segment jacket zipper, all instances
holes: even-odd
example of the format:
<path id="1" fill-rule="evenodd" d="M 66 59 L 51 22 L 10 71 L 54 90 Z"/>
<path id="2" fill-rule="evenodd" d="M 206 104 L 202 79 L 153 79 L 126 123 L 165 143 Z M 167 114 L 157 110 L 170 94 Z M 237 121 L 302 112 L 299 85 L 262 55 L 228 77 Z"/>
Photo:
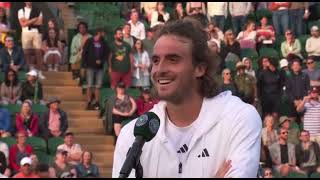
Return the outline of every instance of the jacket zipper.
<path id="1" fill-rule="evenodd" d="M 179 166 L 179 168 L 178 173 L 181 174 L 182 172 L 182 163 L 180 161 Z"/>

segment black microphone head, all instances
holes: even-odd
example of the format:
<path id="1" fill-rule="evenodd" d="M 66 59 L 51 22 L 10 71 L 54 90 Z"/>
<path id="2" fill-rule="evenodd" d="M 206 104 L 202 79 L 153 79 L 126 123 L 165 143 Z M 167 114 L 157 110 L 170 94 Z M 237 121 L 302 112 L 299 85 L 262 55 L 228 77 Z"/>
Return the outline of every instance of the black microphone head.
<path id="1" fill-rule="evenodd" d="M 147 142 L 154 138 L 157 133 L 160 126 L 160 120 L 159 118 L 155 113 L 151 112 L 146 112 L 146 113 L 140 116 L 137 120 L 135 124 L 134 131 L 134 136 L 142 136 L 146 142 Z"/>

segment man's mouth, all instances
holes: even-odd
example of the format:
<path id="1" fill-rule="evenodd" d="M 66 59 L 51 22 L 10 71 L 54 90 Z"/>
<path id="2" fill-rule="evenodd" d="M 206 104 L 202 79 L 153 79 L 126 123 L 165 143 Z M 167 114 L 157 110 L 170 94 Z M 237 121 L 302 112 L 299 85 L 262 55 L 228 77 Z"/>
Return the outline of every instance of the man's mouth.
<path id="1" fill-rule="evenodd" d="M 161 79 L 157 81 L 160 85 L 166 85 L 171 83 L 172 81 L 173 80 L 165 79 Z"/>

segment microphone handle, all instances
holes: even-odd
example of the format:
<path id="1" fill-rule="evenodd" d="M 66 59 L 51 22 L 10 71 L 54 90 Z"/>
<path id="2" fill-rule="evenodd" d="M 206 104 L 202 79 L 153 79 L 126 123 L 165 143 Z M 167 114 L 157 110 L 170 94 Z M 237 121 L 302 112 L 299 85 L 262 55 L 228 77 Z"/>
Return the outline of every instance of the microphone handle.
<path id="1" fill-rule="evenodd" d="M 126 157 L 126 159 L 120 171 L 119 179 L 120 178 L 127 178 L 130 174 L 133 168 L 137 167 L 142 152 L 142 148 L 145 142 L 144 138 L 141 136 L 136 136 L 134 143 L 133 143 L 131 148 L 130 148 Z"/>

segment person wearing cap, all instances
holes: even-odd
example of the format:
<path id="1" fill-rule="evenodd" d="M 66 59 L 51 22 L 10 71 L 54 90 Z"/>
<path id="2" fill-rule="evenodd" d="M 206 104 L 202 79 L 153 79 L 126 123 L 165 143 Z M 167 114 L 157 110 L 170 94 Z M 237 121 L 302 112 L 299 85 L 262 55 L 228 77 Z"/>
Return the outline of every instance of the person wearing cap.
<path id="1" fill-rule="evenodd" d="M 72 177 L 76 178 L 77 177 L 77 173 L 74 165 L 70 164 L 67 159 L 68 155 L 68 152 L 62 149 L 58 149 L 56 152 L 55 160 L 52 166 L 53 171 L 52 173 L 55 177 L 59 178 L 66 177 Z"/>
<path id="2" fill-rule="evenodd" d="M 312 86 L 309 94 L 303 98 L 303 99 L 297 107 L 297 111 L 300 112 L 304 112 L 304 115 L 303 126 L 305 130 L 309 131 L 311 141 L 315 141 L 316 142 L 320 145 L 320 120 L 319 122 L 320 116 L 320 109 L 319 90 L 319 86 Z"/>
<path id="3" fill-rule="evenodd" d="M 0 50 L 0 56 L 2 63 L 2 70 L 3 72 L 7 72 L 10 68 L 11 69 L 17 72 L 23 68 L 25 62 L 24 55 L 22 48 L 16 45 L 15 45 L 13 36 L 9 35 L 5 37 L 5 47 Z"/>
<path id="4" fill-rule="evenodd" d="M 257 86 L 259 99 L 261 100 L 261 103 L 263 115 L 267 114 L 271 114 L 277 119 L 279 113 L 280 107 L 280 102 L 282 89 L 281 88 L 280 74 L 278 70 L 277 69 L 278 66 L 276 61 L 271 59 L 267 70 L 262 70 L 257 78 Z"/>
<path id="5" fill-rule="evenodd" d="M 20 161 L 25 157 L 29 157 L 33 152 L 31 145 L 27 144 L 26 143 L 26 134 L 23 132 L 17 132 L 16 134 L 16 138 L 17 144 L 11 146 L 9 152 L 9 164 L 11 171 L 12 169 L 13 174 L 17 173 L 20 169 Z M 31 166 L 31 163 L 30 164 Z"/>
<path id="6" fill-rule="evenodd" d="M 288 114 L 291 119 L 295 119 L 295 118 L 299 117 L 299 115 L 296 110 L 298 103 L 305 97 L 303 96 L 307 96 L 310 89 L 310 81 L 308 75 L 302 73 L 301 68 L 301 63 L 299 59 L 294 59 L 292 60 L 291 69 L 291 76 L 287 78 L 286 85 L 286 89 L 285 91 L 287 95 L 289 103 L 288 106 L 289 110 L 289 114 Z"/>
<path id="7" fill-rule="evenodd" d="M 319 70 L 316 66 L 316 63 L 314 59 L 314 57 L 310 56 L 306 59 L 306 64 L 307 68 L 301 71 L 306 74 L 307 74 L 310 80 L 310 85 L 314 85 L 319 84 L 320 80 L 320 68 Z"/>
<path id="8" fill-rule="evenodd" d="M 64 144 L 59 145 L 57 148 L 59 150 L 63 150 L 68 152 L 67 160 L 69 164 L 75 165 L 79 163 L 81 159 L 82 149 L 80 144 L 74 143 L 74 134 L 71 132 L 67 132 L 64 137 Z"/>
<path id="9" fill-rule="evenodd" d="M 250 75 L 246 74 L 245 71 L 246 67 L 245 64 L 240 61 L 236 64 L 237 74 L 235 78 L 235 83 L 238 88 L 238 96 L 245 102 L 249 104 L 253 104 L 257 101 L 256 82 L 255 78 Z"/>
<path id="10" fill-rule="evenodd" d="M 140 116 L 147 112 L 153 108 L 154 104 L 158 103 L 158 99 L 157 101 L 151 94 L 151 92 L 150 88 L 146 87 L 145 88 L 141 88 L 141 96 L 136 100 L 137 108 L 137 115 Z"/>
<path id="11" fill-rule="evenodd" d="M 38 136 L 39 132 L 39 116 L 36 114 L 32 112 L 32 104 L 30 100 L 25 100 L 22 105 L 20 113 L 17 113 L 16 118 L 16 130 L 22 132 L 23 132 L 29 137 Z"/>
<path id="12" fill-rule="evenodd" d="M 311 31 L 311 37 L 307 39 L 306 44 L 306 48 L 305 46 L 306 51 L 308 54 L 308 56 L 312 56 L 313 57 L 315 61 L 320 61 L 320 38 L 319 27 L 315 25 L 316 26 L 312 26 Z"/>
<path id="13" fill-rule="evenodd" d="M 61 102 L 58 98 L 55 97 L 51 97 L 48 101 L 47 103 L 48 111 L 43 114 L 41 118 L 40 127 L 40 132 L 41 136 L 47 139 L 47 138 L 54 137 L 63 137 L 68 128 L 68 120 L 66 112 L 63 111 L 59 106 Z"/>
<path id="14" fill-rule="evenodd" d="M 248 57 L 244 57 L 242 60 L 242 61 L 246 67 L 245 72 L 247 74 L 251 75 L 251 76 L 256 78 L 256 75 L 254 70 L 252 66 L 252 60 Z"/>
<path id="15" fill-rule="evenodd" d="M 31 166 L 32 162 L 31 158 L 27 157 L 24 157 L 20 162 L 21 169 L 20 170 L 18 174 L 17 172 L 17 174 L 12 177 L 14 178 L 41 178 L 36 174 L 35 174 Z"/>
<path id="16" fill-rule="evenodd" d="M 22 90 L 21 100 L 24 101 L 28 99 L 32 101 L 32 103 L 36 104 L 40 104 L 44 105 L 45 103 L 43 99 L 43 93 L 42 84 L 38 79 L 38 74 L 36 70 L 32 70 L 27 73 L 27 80 L 24 82 L 23 82 L 21 86 Z"/>
<path id="17" fill-rule="evenodd" d="M 281 116 L 279 119 L 279 125 L 278 123 L 279 128 L 283 128 L 287 130 L 288 132 L 288 142 L 295 145 L 299 144 L 299 137 L 300 131 L 299 126 L 298 128 L 296 123 L 286 116 Z"/>
<path id="18" fill-rule="evenodd" d="M 291 30 L 286 30 L 285 33 L 285 42 L 284 40 L 281 44 L 281 52 L 283 57 L 287 59 L 288 59 L 289 62 L 294 58 L 300 57 L 298 58 L 302 59 L 301 50 L 301 44 L 299 40 L 300 39 L 297 39 Z"/>
<path id="19" fill-rule="evenodd" d="M 287 59 L 281 59 L 279 63 L 280 71 L 280 75 L 281 87 L 284 88 L 285 86 L 286 80 L 290 75 L 291 77 L 291 72 L 288 65 L 289 65 Z"/>

